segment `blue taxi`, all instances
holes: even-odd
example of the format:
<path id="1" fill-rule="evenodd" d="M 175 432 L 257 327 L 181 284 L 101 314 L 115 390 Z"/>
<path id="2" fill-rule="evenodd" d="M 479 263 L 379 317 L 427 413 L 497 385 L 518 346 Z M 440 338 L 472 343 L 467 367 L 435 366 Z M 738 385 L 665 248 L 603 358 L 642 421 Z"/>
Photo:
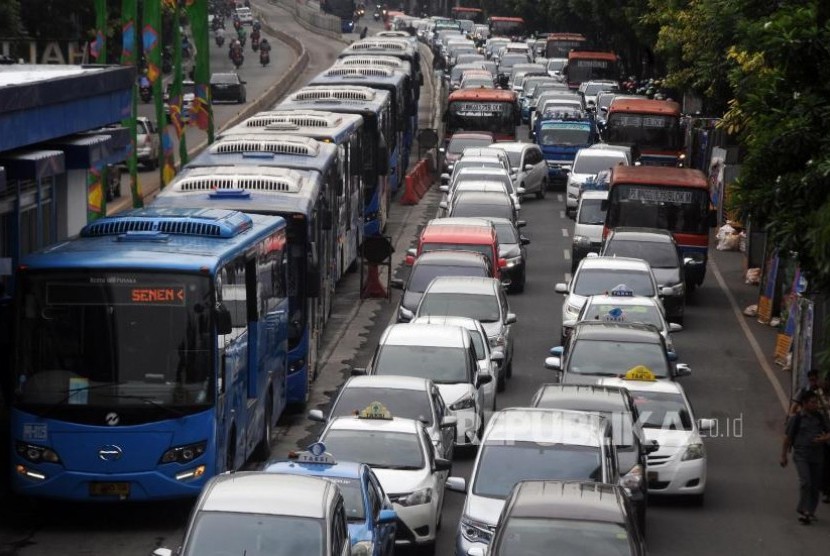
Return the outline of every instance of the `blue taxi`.
<path id="1" fill-rule="evenodd" d="M 372 469 L 367 464 L 351 462 L 338 462 L 326 449 L 324 443 L 311 444 L 306 451 L 289 453 L 289 460 L 269 461 L 264 465 L 263 470 L 270 473 L 302 475 L 323 478 L 337 484 L 344 498 L 349 533 L 352 546 L 352 556 L 391 556 L 394 551 L 397 515 L 389 499 Z"/>

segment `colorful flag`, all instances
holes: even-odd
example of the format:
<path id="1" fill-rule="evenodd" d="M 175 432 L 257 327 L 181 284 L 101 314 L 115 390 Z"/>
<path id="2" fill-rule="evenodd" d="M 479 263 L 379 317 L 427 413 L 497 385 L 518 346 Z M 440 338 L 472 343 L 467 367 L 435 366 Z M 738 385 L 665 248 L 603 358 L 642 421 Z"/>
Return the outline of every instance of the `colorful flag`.
<path id="1" fill-rule="evenodd" d="M 207 1 L 203 0 L 187 0 L 187 10 L 195 51 L 194 81 L 196 86 L 195 98 L 190 110 L 190 124 L 208 132 L 208 142 L 212 144 L 214 133 L 213 117 L 210 93 L 210 39 L 208 19 Z"/>
<path id="2" fill-rule="evenodd" d="M 167 185 L 174 179 L 176 174 L 174 150 L 174 143 L 175 131 L 171 125 L 165 125 L 162 134 L 162 142 L 161 142 L 164 161 L 162 167 L 162 184 Z"/>
<path id="3" fill-rule="evenodd" d="M 102 167 L 99 166 L 87 169 L 87 187 L 88 211 L 87 222 L 91 222 L 99 218 L 104 216 L 105 210 L 105 200 L 103 182 L 103 176 Z"/>

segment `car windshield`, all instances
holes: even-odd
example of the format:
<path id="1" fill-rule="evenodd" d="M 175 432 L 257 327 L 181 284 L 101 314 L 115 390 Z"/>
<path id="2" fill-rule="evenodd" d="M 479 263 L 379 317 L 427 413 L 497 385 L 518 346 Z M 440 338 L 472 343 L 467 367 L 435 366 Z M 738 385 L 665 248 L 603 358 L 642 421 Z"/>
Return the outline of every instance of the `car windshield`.
<path id="1" fill-rule="evenodd" d="M 200 511 L 196 513 L 184 552 L 184 556 L 233 555 L 260 556 L 293 556 L 300 554 L 311 556 L 322 556 L 324 552 L 324 521 L 320 519 L 289 516 L 236 512 Z"/>
<path id="2" fill-rule="evenodd" d="M 560 395 L 556 387 L 543 393 L 533 407 L 591 412 L 604 416 L 611 426 L 615 445 L 619 448 L 625 448 L 633 445 L 634 424 L 632 415 L 627 409 L 621 397 L 614 400 L 602 397 L 586 396 L 577 395 L 572 398 Z"/>
<path id="3" fill-rule="evenodd" d="M 414 432 L 409 433 L 368 430 L 343 430 L 335 429 L 327 432 L 320 440 L 325 443 L 327 450 L 341 460 L 363 462 L 375 468 L 400 469 L 414 470 L 423 468 L 425 464 L 423 450 L 418 435 Z M 301 551 L 295 554 L 306 554 Z"/>
<path id="4" fill-rule="evenodd" d="M 644 428 L 691 431 L 693 427 L 692 418 L 682 396 L 678 393 L 639 391 L 631 391 L 631 395 L 640 415 L 640 422 Z"/>
<path id="5" fill-rule="evenodd" d="M 352 415 L 357 411 L 369 406 L 373 401 L 380 401 L 393 415 L 403 418 L 423 421 L 428 427 L 433 425 L 433 414 L 429 398 L 426 391 L 407 389 L 346 387 L 340 394 L 330 412 L 330 418 Z"/>
<path id="6" fill-rule="evenodd" d="M 456 173 L 465 168 L 494 168 L 498 169 L 504 167 L 500 161 L 496 159 L 490 160 L 472 160 L 463 158 L 455 164 L 454 169 Z"/>
<path id="7" fill-rule="evenodd" d="M 504 203 L 497 204 L 489 203 L 478 203 L 468 202 L 461 200 L 453 205 L 450 216 L 457 217 L 481 217 L 504 218 L 511 219 L 514 217 L 512 205 L 508 198 Z"/>
<path id="8" fill-rule="evenodd" d="M 504 525 L 504 529 L 500 536 L 496 553 L 512 556 L 532 556 L 551 553 L 551 547 L 556 546 L 555 553 L 558 556 L 629 556 L 635 552 L 626 527 L 621 523 L 601 522 L 570 519 L 520 518 L 510 517 Z"/>
<path id="9" fill-rule="evenodd" d="M 518 167 L 521 161 L 522 151 L 520 150 L 505 150 L 511 167 L 516 168 Z"/>
<path id="10" fill-rule="evenodd" d="M 597 447 L 560 444 L 543 444 L 525 441 L 516 441 L 506 445 L 501 443 L 485 445 L 480 456 L 472 488 L 472 493 L 479 496 L 504 499 L 517 482 L 525 480 L 584 480 L 603 481 L 600 449 Z"/>
<path id="11" fill-rule="evenodd" d="M 654 286 L 650 274 L 644 270 L 633 270 L 598 268 L 587 268 L 579 271 L 575 279 L 575 283 L 572 290 L 574 294 L 583 296 L 604 294 L 610 291 L 617 285 L 624 284 L 637 295 L 650 296 L 655 296 Z"/>
<path id="12" fill-rule="evenodd" d="M 501 246 L 509 245 L 518 243 L 517 230 L 510 222 L 503 222 L 499 221 L 494 223 L 497 233 L 499 245 Z"/>
<path id="13" fill-rule="evenodd" d="M 238 84 L 238 77 L 234 74 L 214 74 L 211 79 L 211 82 L 217 84 Z"/>
<path id="14" fill-rule="evenodd" d="M 462 173 L 460 172 L 455 176 L 452 189 L 458 184 L 465 181 L 497 181 L 502 183 L 509 194 L 513 193 L 512 181 L 500 164 L 498 167 L 501 170 L 494 170 L 468 169 Z"/>
<path id="15" fill-rule="evenodd" d="M 469 332 L 471 336 L 472 341 L 477 360 L 482 360 L 486 357 L 486 352 L 484 342 L 485 340 L 481 333 L 476 329 L 470 329 Z"/>
<path id="16" fill-rule="evenodd" d="M 609 91 L 615 89 L 616 85 L 605 83 L 590 83 L 585 85 L 583 93 L 587 96 L 593 96 L 597 95 L 601 91 Z"/>
<path id="17" fill-rule="evenodd" d="M 483 266 L 457 266 L 425 264 L 417 264 L 417 261 L 408 280 L 407 291 L 418 293 L 423 293 L 431 281 L 438 276 L 463 276 L 488 277 L 487 269 Z M 490 249 L 489 245 L 483 247 Z"/>
<path id="18" fill-rule="evenodd" d="M 440 293 L 432 292 L 425 295 L 418 309 L 418 316 L 457 316 L 473 318 L 482 322 L 497 322 L 501 318 L 498 298 L 494 295 L 470 294 L 455 292 Z"/>
<path id="19" fill-rule="evenodd" d="M 588 225 L 600 225 L 604 224 L 605 218 L 605 211 L 602 210 L 602 199 L 583 199 L 580 204 L 579 214 L 577 219 L 578 223 Z"/>
<path id="20" fill-rule="evenodd" d="M 674 245 L 668 242 L 647 242 L 631 240 L 617 240 L 611 239 L 605 248 L 604 255 L 612 256 L 637 258 L 645 260 L 650 264 L 652 268 L 679 268 L 680 262 L 678 253 Z"/>
<path id="21" fill-rule="evenodd" d="M 445 251 L 449 250 L 454 251 L 471 251 L 483 254 L 488 260 L 491 266 L 496 263 L 493 260 L 493 248 L 492 244 L 471 244 L 449 243 L 424 243 L 422 247 L 422 253 L 434 251 Z"/>
<path id="22" fill-rule="evenodd" d="M 566 64 L 567 60 L 563 59 L 553 59 L 548 61 L 547 66 L 547 71 L 561 71 Z"/>
<path id="23" fill-rule="evenodd" d="M 332 477 L 327 476 L 322 477 L 338 485 L 343 496 L 346 514 L 348 521 L 363 521 L 365 518 L 365 509 L 363 493 L 361 486 L 360 480 L 356 478 Z"/>
<path id="24" fill-rule="evenodd" d="M 660 330 L 664 329 L 663 319 L 659 308 L 655 305 L 650 303 L 637 305 L 631 304 L 620 305 L 611 303 L 589 303 L 589 304 L 582 313 L 581 320 L 594 321 L 621 322 L 641 323 L 653 325 Z"/>
<path id="25" fill-rule="evenodd" d="M 462 153 L 464 149 L 472 147 L 475 148 L 480 148 L 487 147 L 492 144 L 492 140 L 488 138 L 461 138 L 453 137 L 450 142 L 447 148 L 447 152 L 457 154 Z"/>
<path id="26" fill-rule="evenodd" d="M 577 174 L 595 174 L 601 171 L 610 169 L 619 164 L 624 162 L 623 156 L 580 156 L 578 154 L 573 167 L 573 172 Z"/>
<path id="27" fill-rule="evenodd" d="M 665 352 L 661 343 L 623 342 L 612 340 L 599 340 L 581 339 L 573 343 L 567 362 L 566 373 L 597 376 L 618 376 L 623 375 L 632 368 L 638 366 L 645 366 L 658 378 L 669 378 L 669 367 Z"/>
<path id="28" fill-rule="evenodd" d="M 373 372 L 378 375 L 400 375 L 431 379 L 437 383 L 459 383 L 471 381 L 467 364 L 466 350 L 459 347 L 428 346 L 422 345 L 387 345 L 380 346 L 378 356 L 373 365 Z"/>

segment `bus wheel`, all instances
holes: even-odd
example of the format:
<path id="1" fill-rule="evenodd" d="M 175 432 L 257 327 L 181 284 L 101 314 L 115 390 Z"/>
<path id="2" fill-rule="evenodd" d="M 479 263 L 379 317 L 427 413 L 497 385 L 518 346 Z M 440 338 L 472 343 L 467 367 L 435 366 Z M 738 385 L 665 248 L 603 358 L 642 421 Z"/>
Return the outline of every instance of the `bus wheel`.
<path id="1" fill-rule="evenodd" d="M 272 424 L 273 412 L 273 397 L 269 393 L 265 407 L 265 411 L 263 419 L 263 435 L 255 451 L 255 459 L 267 460 L 271 454 L 273 428 Z"/>

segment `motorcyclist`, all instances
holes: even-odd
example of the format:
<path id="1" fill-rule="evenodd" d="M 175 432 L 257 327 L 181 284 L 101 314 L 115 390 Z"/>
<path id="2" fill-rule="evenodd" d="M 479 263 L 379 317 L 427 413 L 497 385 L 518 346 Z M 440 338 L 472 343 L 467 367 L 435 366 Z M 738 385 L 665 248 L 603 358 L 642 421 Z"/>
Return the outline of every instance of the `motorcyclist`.
<path id="1" fill-rule="evenodd" d="M 259 48 L 260 58 L 260 62 L 263 66 L 267 65 L 270 61 L 270 56 L 271 46 L 266 38 L 262 38 L 260 42 Z"/>
<path id="2" fill-rule="evenodd" d="M 261 29 L 261 22 L 257 19 L 256 18 L 253 22 L 252 27 L 253 31 L 259 33 Z"/>

